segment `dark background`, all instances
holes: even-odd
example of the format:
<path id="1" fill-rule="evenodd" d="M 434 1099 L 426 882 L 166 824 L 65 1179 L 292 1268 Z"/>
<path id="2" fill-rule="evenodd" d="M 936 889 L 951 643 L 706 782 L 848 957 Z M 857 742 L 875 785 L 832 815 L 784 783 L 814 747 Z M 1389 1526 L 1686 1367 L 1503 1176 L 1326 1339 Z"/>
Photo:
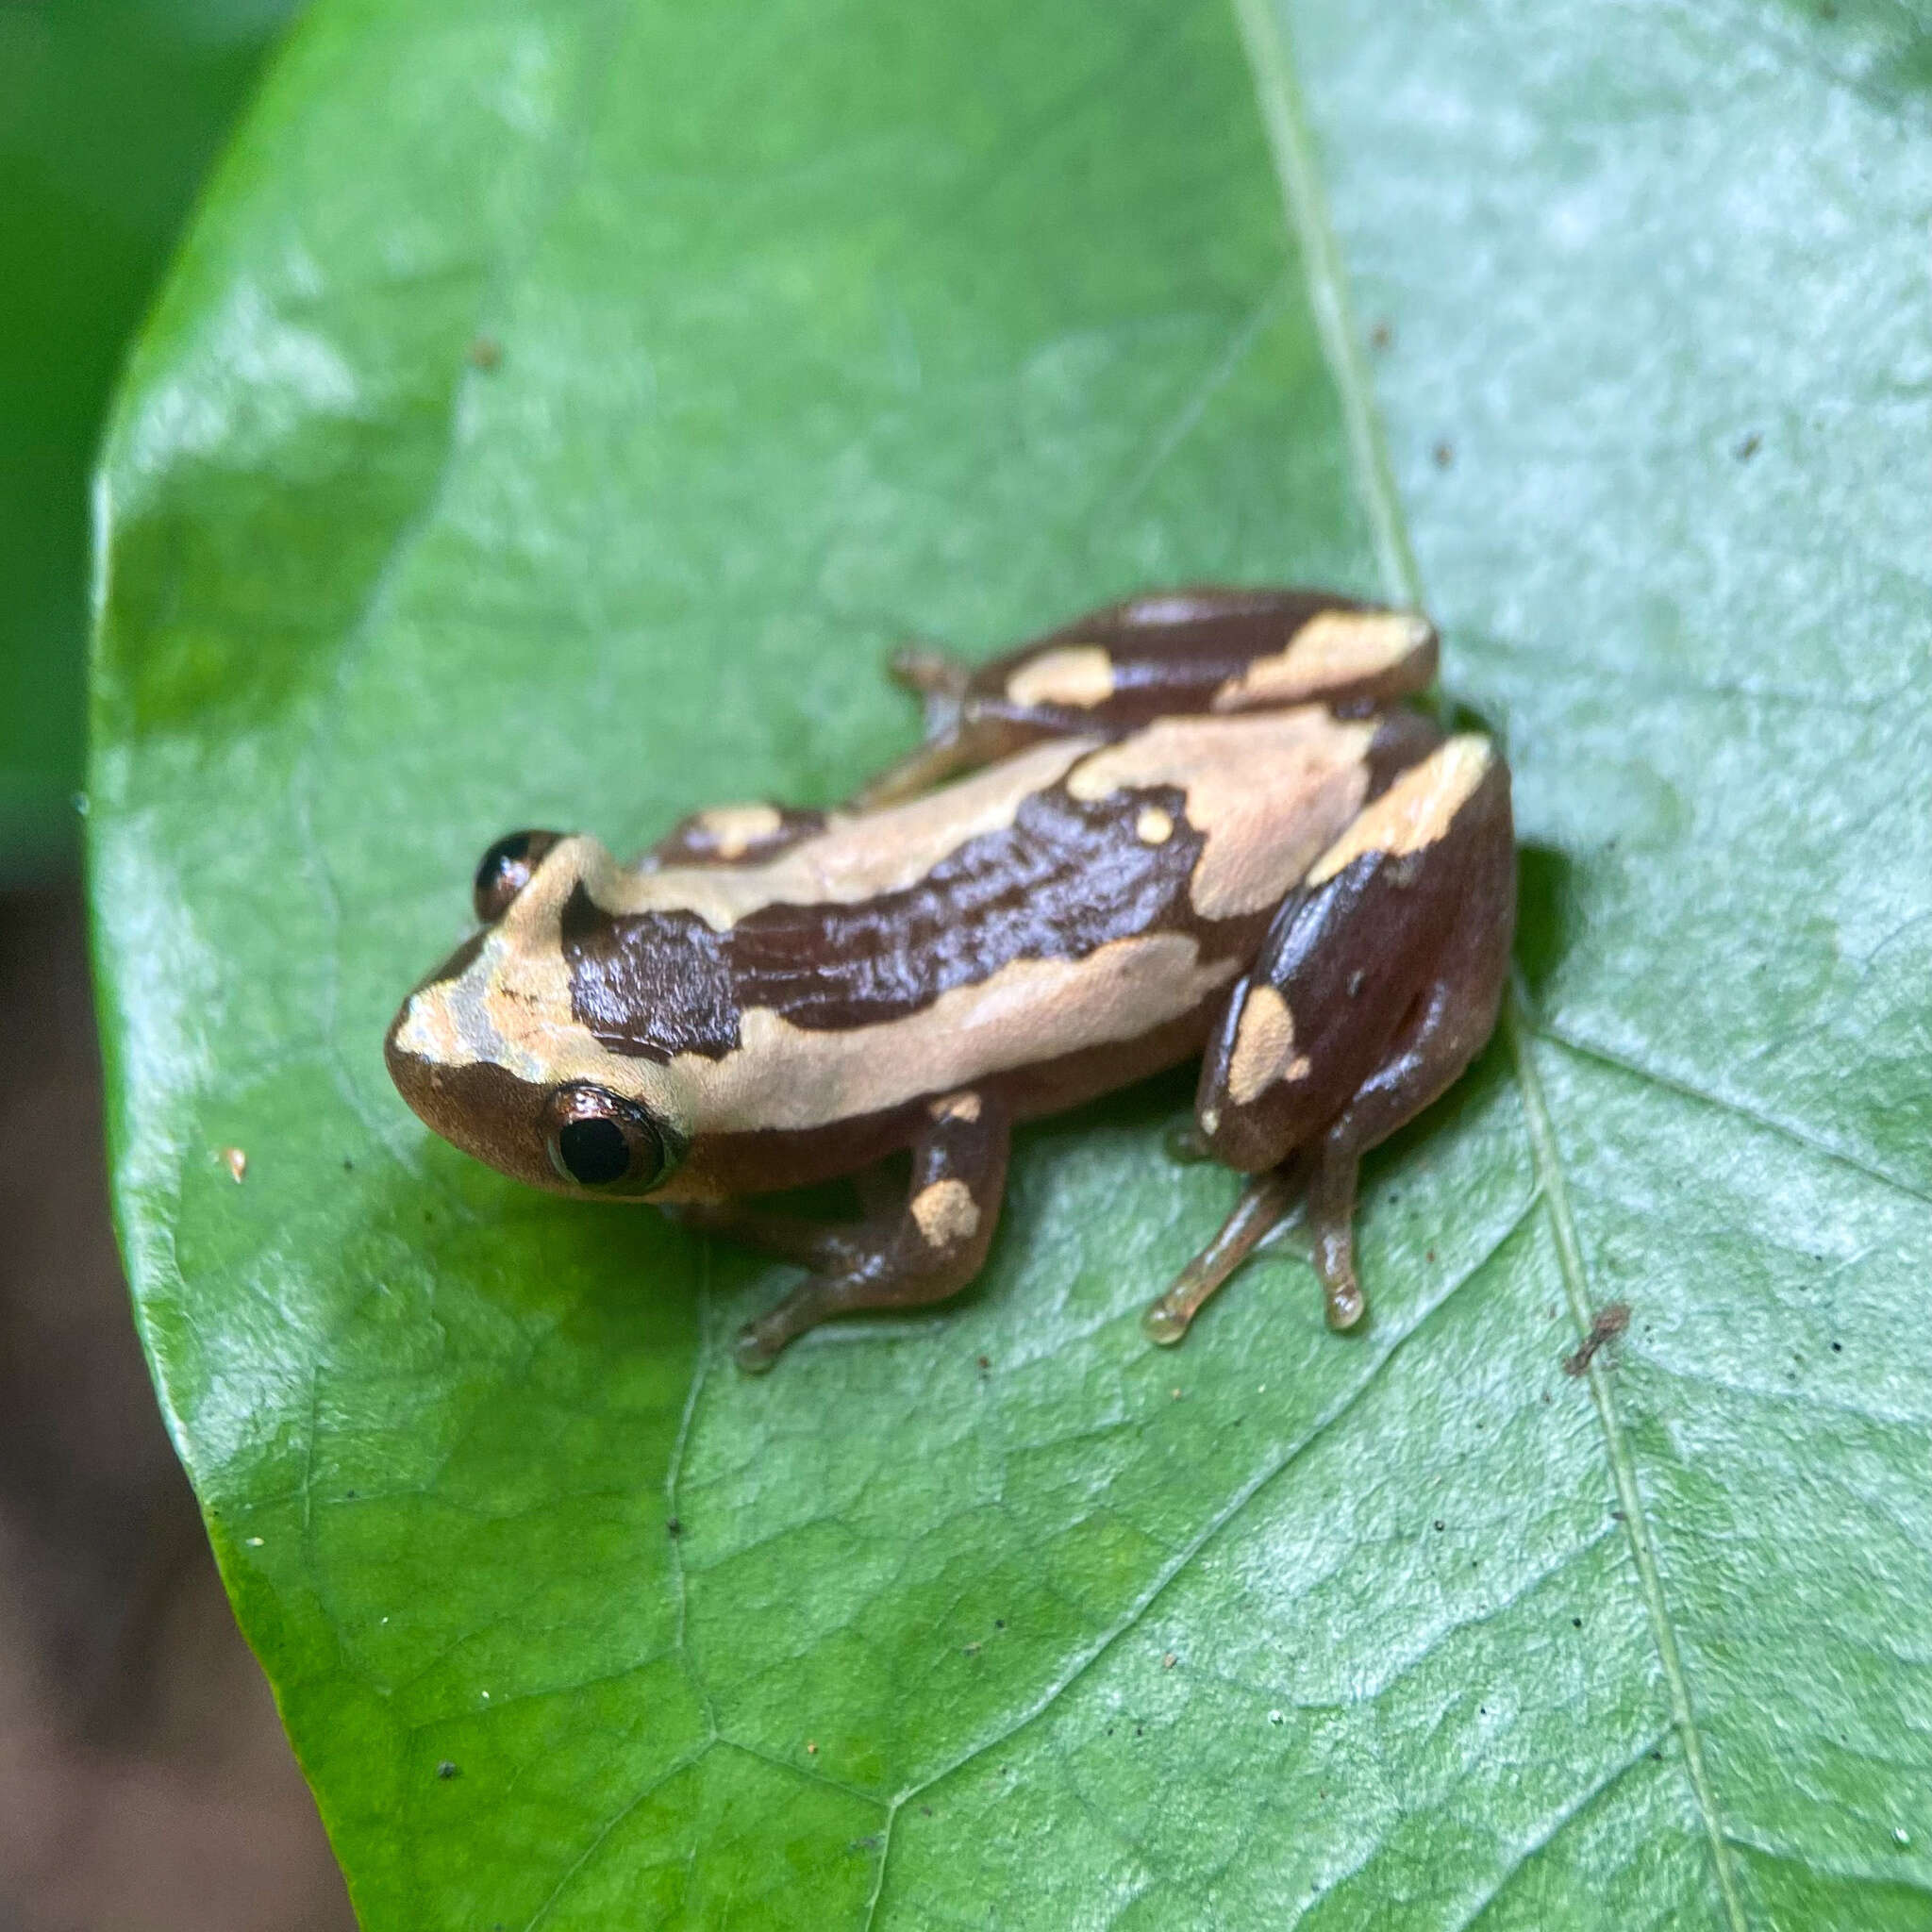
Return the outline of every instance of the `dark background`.
<path id="1" fill-rule="evenodd" d="M 88 475 L 120 367 L 204 177 L 296 0 L 0 0 L 0 1932 L 242 1932 L 242 1927 L 329 1932 L 354 1925 L 339 1876 L 260 1674 L 232 1623 L 187 1484 L 165 1436 L 136 1337 L 108 1218 L 98 1057 L 88 974 L 76 793 L 83 788 Z"/>

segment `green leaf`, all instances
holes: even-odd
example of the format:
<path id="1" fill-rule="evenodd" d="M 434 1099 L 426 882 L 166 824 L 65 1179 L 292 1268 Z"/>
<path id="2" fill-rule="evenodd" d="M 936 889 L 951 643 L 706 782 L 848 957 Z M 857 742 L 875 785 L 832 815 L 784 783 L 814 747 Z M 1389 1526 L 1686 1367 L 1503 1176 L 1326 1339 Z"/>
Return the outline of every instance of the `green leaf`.
<path id="1" fill-rule="evenodd" d="M 1351 8 L 1335 0 L 940 7 L 321 0 L 258 102 L 142 345 L 105 460 L 93 858 L 121 1216 L 143 1331 L 242 1621 L 266 1662 L 368 1926 L 1889 1926 L 1932 1924 L 1932 1328 L 1923 1306 L 1932 1239 L 1932 625 L 1929 35 L 1903 4 Z M 1447 626 L 1449 686 L 1507 733 L 1525 850 L 1521 991 L 1472 1077 L 1371 1162 L 1362 1230 L 1369 1330 L 1328 1336 L 1307 1267 L 1284 1251 L 1253 1264 L 1173 1356 L 1144 1344 L 1138 1311 L 1217 1222 L 1232 1182 L 1162 1158 L 1185 1080 L 1027 1131 L 991 1266 L 953 1308 L 816 1333 L 759 1382 L 730 1370 L 725 1341 L 788 1277 L 645 1214 L 599 1214 L 518 1190 L 425 1137 L 385 1083 L 378 1038 L 401 991 L 462 931 L 468 868 L 507 826 L 575 823 L 633 847 L 708 800 L 837 797 L 912 736 L 877 663 L 908 630 L 991 649 L 1138 583 L 1298 578 L 1423 597 Z M 1559 1364 L 1611 1301 L 1631 1324 L 1579 1378 Z"/>
<path id="2" fill-rule="evenodd" d="M 293 7 L 285 0 L 59 0 L 58 5 L 0 6 L 0 883 L 77 860 L 73 795 L 83 780 L 87 479 L 121 358 L 154 288 L 214 143 L 238 108 L 268 41 Z"/>

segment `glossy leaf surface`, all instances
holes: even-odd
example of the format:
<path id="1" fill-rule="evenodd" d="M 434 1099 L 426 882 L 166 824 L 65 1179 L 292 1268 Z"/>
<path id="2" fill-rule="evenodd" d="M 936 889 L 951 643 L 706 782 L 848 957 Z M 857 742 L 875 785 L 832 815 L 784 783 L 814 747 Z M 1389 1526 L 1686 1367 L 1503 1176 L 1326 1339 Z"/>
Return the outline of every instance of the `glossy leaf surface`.
<path id="1" fill-rule="evenodd" d="M 242 107 L 266 46 L 292 10 L 294 0 L 60 0 L 60 4 L 0 6 L 0 885 L 76 863 L 78 845 L 74 796 L 84 779 L 88 480 L 121 358 L 165 267 L 169 250 L 223 131 Z"/>
<path id="2" fill-rule="evenodd" d="M 790 1925 L 1924 1926 L 1932 1917 L 1932 1327 L 1922 1315 L 1932 1241 L 1932 737 L 1928 42 L 1903 7 L 1505 8 L 1008 4 L 965 8 L 322 2 L 270 81 L 142 346 L 106 460 L 94 861 L 122 1214 L 145 1337 L 242 1619 L 264 1658 L 370 1928 Z M 1369 1330 L 1334 1339 L 1291 1253 L 1253 1265 L 1174 1355 L 1146 1345 L 1138 1311 L 1217 1221 L 1232 1183 L 1162 1157 L 1184 1081 L 1026 1132 L 990 1271 L 950 1311 L 819 1333 L 754 1382 L 723 1351 L 785 1274 L 642 1214 L 599 1214 L 523 1192 L 425 1137 L 386 1085 L 378 1040 L 400 991 L 461 934 L 469 866 L 507 826 L 574 823 L 636 847 L 691 807 L 741 795 L 833 800 L 911 736 L 878 660 L 908 630 L 988 650 L 1139 584 L 1203 577 L 1315 580 L 1424 599 L 1447 629 L 1449 687 L 1507 734 L 1524 841 L 1522 989 L 1500 1040 L 1457 1093 L 1372 1160 L 1362 1225 Z M 1577 1377 L 1561 1363 L 1611 1302 L 1631 1324 Z"/>

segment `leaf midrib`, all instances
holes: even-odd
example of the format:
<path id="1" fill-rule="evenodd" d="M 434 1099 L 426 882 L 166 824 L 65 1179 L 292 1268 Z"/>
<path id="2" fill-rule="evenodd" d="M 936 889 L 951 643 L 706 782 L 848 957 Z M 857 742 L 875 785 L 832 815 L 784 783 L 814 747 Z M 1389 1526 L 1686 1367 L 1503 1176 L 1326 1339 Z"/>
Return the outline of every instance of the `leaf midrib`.
<path id="1" fill-rule="evenodd" d="M 1291 226 L 1296 235 L 1312 314 L 1342 409 L 1354 483 L 1373 532 L 1386 595 L 1411 608 L 1426 608 L 1421 579 L 1351 311 L 1345 270 L 1327 209 L 1285 31 L 1266 0 L 1232 0 Z M 1631 1455 L 1600 1358 L 1592 1358 L 1586 1368 L 1691 1791 L 1705 1827 L 1727 1932 L 1744 1932 L 1747 1923 L 1695 1716 Z M 1520 988 L 1512 976 L 1500 1023 L 1510 1052 L 1541 1198 L 1545 1208 L 1574 1328 L 1580 1340 L 1591 1329 L 1592 1299 L 1554 1125 L 1530 1050 L 1528 1023 Z"/>

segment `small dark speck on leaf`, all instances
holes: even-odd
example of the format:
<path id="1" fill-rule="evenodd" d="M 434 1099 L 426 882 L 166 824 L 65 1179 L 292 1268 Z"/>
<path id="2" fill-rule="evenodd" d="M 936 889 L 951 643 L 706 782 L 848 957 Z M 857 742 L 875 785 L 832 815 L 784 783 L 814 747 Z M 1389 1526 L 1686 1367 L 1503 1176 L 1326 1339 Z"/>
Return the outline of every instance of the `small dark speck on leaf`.
<path id="1" fill-rule="evenodd" d="M 997 1629 L 1003 1629 L 1007 1626 L 1004 1619 L 994 1619 L 994 1627 Z"/>
<path id="2" fill-rule="evenodd" d="M 922 1805 L 920 1807 L 922 1815 L 929 1818 L 933 1815 L 932 1807 L 928 1805 Z"/>
<path id="3" fill-rule="evenodd" d="M 1137 1738 L 1141 1737 L 1144 1735 L 1144 1727 L 1138 1724 L 1135 1728 L 1135 1734 Z"/>
<path id="4" fill-rule="evenodd" d="M 1573 1377 L 1579 1377 L 1586 1372 L 1596 1354 L 1607 1341 L 1623 1333 L 1629 1326 L 1630 1311 L 1626 1303 L 1612 1302 L 1598 1311 L 1584 1341 L 1574 1353 L 1565 1357 L 1562 1363 L 1563 1373 Z"/>
<path id="5" fill-rule="evenodd" d="M 468 353 L 472 365 L 480 371 L 491 371 L 498 367 L 502 359 L 501 344 L 489 335 L 477 335 L 471 342 Z"/>
<path id="6" fill-rule="evenodd" d="M 1447 470 L 1454 464 L 1455 453 L 1452 444 L 1445 440 L 1436 443 L 1432 452 L 1432 458 L 1439 469 Z"/>
<path id="7" fill-rule="evenodd" d="M 1734 447 L 1734 455 L 1738 460 L 1747 461 L 1757 454 L 1762 445 L 1762 438 L 1758 432 L 1754 431 L 1745 435 Z"/>
<path id="8" fill-rule="evenodd" d="M 680 1536 L 682 1528 L 681 1520 L 675 1517 L 667 1520 L 665 1526 L 667 1534 L 675 1539 Z"/>
<path id="9" fill-rule="evenodd" d="M 1653 1749 L 1649 1755 L 1652 1761 L 1661 1762 L 1663 1758 L 1663 1755 L 1661 1751 Z"/>
<path id="10" fill-rule="evenodd" d="M 1579 1617 L 1573 1617 L 1573 1628 L 1582 1629 L 1582 1619 Z"/>
<path id="11" fill-rule="evenodd" d="M 983 1354 L 976 1357 L 976 1365 L 981 1372 L 990 1371 L 991 1365 L 990 1358 Z"/>
<path id="12" fill-rule="evenodd" d="M 439 1763 L 436 1774 L 439 1779 L 446 1781 L 456 1778 L 459 1774 L 458 1766 L 452 1760 L 443 1760 Z"/>
<path id="13" fill-rule="evenodd" d="M 1831 1352 L 1836 1353 L 1840 1353 L 1842 1348 L 1841 1342 L 1834 1341 L 1830 1344 Z"/>
<path id="14" fill-rule="evenodd" d="M 1378 352 L 1384 352 L 1391 346 L 1393 336 L 1392 325 L 1385 319 L 1375 321 L 1369 332 L 1369 340 L 1372 347 Z"/>
<path id="15" fill-rule="evenodd" d="M 1426 1251 L 1425 1257 L 1428 1262 L 1433 1263 L 1437 1260 L 1437 1252 L 1433 1248 Z"/>
<path id="16" fill-rule="evenodd" d="M 342 1162 L 342 1167 L 345 1172 L 349 1172 L 353 1171 L 354 1164 L 352 1158 L 348 1157 L 344 1157 Z"/>
<path id="17" fill-rule="evenodd" d="M 1552 1400 L 1552 1396 L 1550 1391 L 1544 1391 L 1541 1395 L 1541 1400 L 1544 1405 L 1550 1404 Z"/>
<path id="18" fill-rule="evenodd" d="M 1435 1531 L 1440 1532 L 1443 1531 L 1445 1526 L 1443 1520 L 1438 1519 L 1433 1522 L 1433 1527 Z"/>
<path id="19" fill-rule="evenodd" d="M 1626 1520 L 1625 1512 L 1621 1508 L 1612 1508 L 1610 1512 L 1611 1521 L 1623 1522 Z"/>

